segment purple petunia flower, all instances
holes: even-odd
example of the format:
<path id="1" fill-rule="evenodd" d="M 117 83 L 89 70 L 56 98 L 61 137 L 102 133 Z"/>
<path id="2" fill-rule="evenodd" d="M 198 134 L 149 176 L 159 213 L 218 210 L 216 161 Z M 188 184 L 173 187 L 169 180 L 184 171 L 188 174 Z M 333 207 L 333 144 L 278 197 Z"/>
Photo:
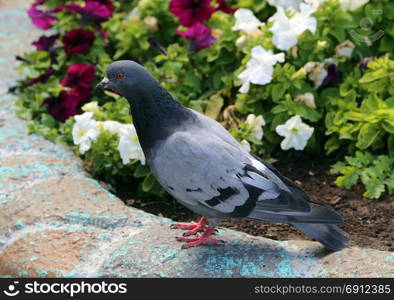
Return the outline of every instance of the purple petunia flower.
<path id="1" fill-rule="evenodd" d="M 171 0 L 169 4 L 169 9 L 179 20 L 179 24 L 184 26 L 189 27 L 193 25 L 198 22 L 201 22 L 210 18 L 215 9 L 214 7 L 210 6 L 212 0 Z"/>
<path id="2" fill-rule="evenodd" d="M 58 97 L 49 98 L 44 101 L 44 105 L 46 106 L 48 113 L 52 115 L 56 119 L 61 122 L 65 122 L 68 118 L 77 114 L 78 105 L 82 102 L 78 93 L 74 91 L 66 92 L 68 91 L 62 91 Z"/>
<path id="3" fill-rule="evenodd" d="M 32 45 L 35 46 L 38 51 L 50 51 L 56 40 L 57 39 L 58 39 L 60 35 L 58 34 L 54 34 L 56 35 L 46 36 L 44 35 L 39 38 L 38 40 L 33 42 Z"/>
<path id="4" fill-rule="evenodd" d="M 75 63 L 69 67 L 67 71 L 66 78 L 59 83 L 64 86 L 72 88 L 92 89 L 92 84 L 95 78 L 95 69 L 93 65 L 87 65 L 79 63 Z"/>
<path id="5" fill-rule="evenodd" d="M 112 0 L 84 0 L 88 3 L 89 2 L 97 2 L 103 5 L 107 6 L 108 9 L 112 12 L 114 11 L 115 7 Z"/>
<path id="6" fill-rule="evenodd" d="M 33 24 L 37 27 L 41 29 L 46 30 L 52 27 L 53 24 L 56 20 L 55 13 L 52 11 L 42 11 L 36 8 L 37 4 L 35 2 L 30 8 L 28 11 L 28 14 Z"/>
<path id="7" fill-rule="evenodd" d="M 177 31 L 178 34 L 184 37 L 188 40 L 190 41 L 190 46 L 189 50 L 193 52 L 196 52 L 202 49 L 209 47 L 215 40 L 211 33 L 211 28 L 210 28 L 199 22 L 195 24 L 191 27 L 185 32 Z"/>
<path id="8" fill-rule="evenodd" d="M 62 37 L 62 42 L 65 48 L 65 51 L 67 55 L 78 54 L 83 54 L 87 52 L 92 45 L 95 39 L 95 36 L 93 32 L 89 30 L 79 29 L 74 29 L 72 30 L 67 32 L 63 38 Z"/>
<path id="9" fill-rule="evenodd" d="M 62 10 L 62 9 L 66 10 L 70 12 L 77 13 L 81 14 L 83 23 L 87 23 L 91 19 L 98 23 L 106 21 L 112 16 L 112 12 L 110 7 L 97 1 L 89 1 L 82 7 L 77 4 L 73 3 L 67 4 L 63 6 L 58 7 L 57 10 Z"/>
<path id="10" fill-rule="evenodd" d="M 374 60 L 374 58 L 372 57 L 366 57 L 362 59 L 358 64 L 359 68 L 363 70 L 366 70 L 368 67 L 368 63 Z"/>
<path id="11" fill-rule="evenodd" d="M 226 0 L 217 0 L 217 2 L 219 5 L 217 9 L 218 10 L 223 11 L 225 13 L 229 14 L 233 14 L 237 9 L 238 8 L 234 8 L 227 6 L 227 5 L 225 1 Z"/>
<path id="12" fill-rule="evenodd" d="M 337 69 L 337 68 L 336 64 L 330 64 L 327 68 L 327 75 L 319 87 L 319 89 L 323 88 L 336 83 L 340 81 L 341 79 L 341 74 Z"/>

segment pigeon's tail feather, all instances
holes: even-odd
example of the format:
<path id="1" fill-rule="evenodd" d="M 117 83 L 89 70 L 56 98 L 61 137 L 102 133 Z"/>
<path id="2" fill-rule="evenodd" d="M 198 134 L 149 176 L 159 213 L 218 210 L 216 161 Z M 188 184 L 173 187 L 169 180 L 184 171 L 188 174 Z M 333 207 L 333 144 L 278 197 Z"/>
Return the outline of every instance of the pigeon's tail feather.
<path id="1" fill-rule="evenodd" d="M 333 251 L 338 251 L 347 247 L 348 247 L 349 239 L 346 233 L 337 226 L 332 224 L 312 224 L 298 223 L 294 223 L 293 226 L 302 231 L 313 238 L 321 243 L 327 248 Z"/>
<path id="2" fill-rule="evenodd" d="M 258 201 L 255 207 L 252 211 L 247 217 L 253 219 L 276 223 L 293 223 L 334 224 L 338 224 L 343 223 L 343 218 L 336 212 L 329 208 L 323 206 L 310 203 L 310 210 L 308 211 L 281 210 L 275 211 L 272 207 L 267 207 L 266 203 Z M 268 208 L 271 210 L 266 210 Z"/>

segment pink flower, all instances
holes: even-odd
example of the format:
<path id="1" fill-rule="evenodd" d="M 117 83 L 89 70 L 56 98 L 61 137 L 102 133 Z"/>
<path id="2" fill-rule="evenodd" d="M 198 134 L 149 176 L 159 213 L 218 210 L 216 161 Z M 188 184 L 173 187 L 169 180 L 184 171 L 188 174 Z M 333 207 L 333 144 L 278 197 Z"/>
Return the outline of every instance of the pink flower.
<path id="1" fill-rule="evenodd" d="M 61 122 L 65 122 L 68 118 L 77 114 L 77 108 L 81 101 L 80 96 L 77 92 L 73 91 L 70 92 L 62 91 L 57 98 L 49 98 L 45 100 L 44 105 L 46 106 L 48 113 L 52 115 L 56 119 Z"/>
<path id="2" fill-rule="evenodd" d="M 98 23 L 109 20 L 108 19 L 112 16 L 112 12 L 110 7 L 97 1 L 88 1 L 83 8 L 77 4 L 73 3 L 67 4 L 56 9 L 60 10 L 64 9 L 70 12 L 77 13 L 81 14 L 82 16 L 83 23 L 87 23 L 91 19 Z"/>
<path id="3" fill-rule="evenodd" d="M 66 87 L 75 88 L 90 89 L 92 88 L 92 84 L 95 79 L 95 69 L 93 65 L 84 65 L 86 64 L 75 63 L 69 67 L 67 71 L 66 78 L 61 81 L 60 84 Z"/>
<path id="4" fill-rule="evenodd" d="M 51 68 L 46 69 L 46 70 L 43 74 L 31 79 L 30 79 L 26 82 L 26 86 L 30 86 L 40 82 L 45 82 L 54 72 L 53 68 L 49 67 Z"/>
<path id="5" fill-rule="evenodd" d="M 87 2 L 98 2 L 103 5 L 104 5 L 112 12 L 114 11 L 115 7 L 112 1 L 113 0 L 84 0 Z"/>
<path id="6" fill-rule="evenodd" d="M 212 14 L 216 9 L 210 6 L 212 0 L 171 0 L 169 4 L 169 9 L 174 15 L 178 17 L 180 25 L 184 26 L 189 27 L 198 22 L 201 22 L 210 18 Z"/>
<path id="7" fill-rule="evenodd" d="M 238 8 L 234 8 L 227 6 L 227 5 L 225 1 L 226 0 L 217 0 L 217 2 L 219 5 L 217 9 L 218 10 L 220 10 L 228 14 L 233 14 L 237 9 Z"/>
<path id="8" fill-rule="evenodd" d="M 63 44 L 65 48 L 65 51 L 67 55 L 78 54 L 83 54 L 87 52 L 92 45 L 95 39 L 95 36 L 93 32 L 89 30 L 79 29 L 74 29 L 72 30 L 67 32 L 63 38 L 62 39 Z"/>
<path id="9" fill-rule="evenodd" d="M 33 24 L 37 27 L 44 30 L 51 28 L 56 19 L 54 12 L 50 11 L 43 11 L 39 10 L 35 7 L 38 5 L 35 3 L 40 3 L 41 2 L 36 2 L 32 5 L 28 11 L 28 14 L 31 19 Z"/>
<path id="10" fill-rule="evenodd" d="M 44 35 L 39 38 L 38 40 L 33 42 L 32 45 L 35 46 L 38 51 L 50 51 L 50 50 L 58 37 L 59 37 L 59 34 L 54 34 L 56 35 L 46 36 Z"/>
<path id="11" fill-rule="evenodd" d="M 191 27 L 185 32 L 177 31 L 178 34 L 184 37 L 188 40 L 190 41 L 190 51 L 196 52 L 202 49 L 209 47 L 215 40 L 211 33 L 211 29 L 200 22 L 195 24 Z"/>

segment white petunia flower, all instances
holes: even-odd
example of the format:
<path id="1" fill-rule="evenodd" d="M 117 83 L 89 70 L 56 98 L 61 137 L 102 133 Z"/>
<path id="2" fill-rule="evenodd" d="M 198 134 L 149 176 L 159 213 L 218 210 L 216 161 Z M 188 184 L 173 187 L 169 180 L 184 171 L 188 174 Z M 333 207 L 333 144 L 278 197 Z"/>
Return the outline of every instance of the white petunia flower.
<path id="1" fill-rule="evenodd" d="M 255 31 L 259 29 L 257 28 L 265 24 L 260 21 L 259 21 L 252 11 L 248 9 L 240 8 L 234 14 L 234 15 L 236 19 L 236 23 L 232 28 L 233 31 L 240 30 L 248 34 L 250 34 Z"/>
<path id="2" fill-rule="evenodd" d="M 349 40 L 345 40 L 343 43 L 339 44 L 336 48 L 336 56 L 339 57 L 346 57 L 350 58 L 352 55 L 354 48 L 355 50 L 355 45 L 350 41 Z"/>
<path id="3" fill-rule="evenodd" d="M 315 34 L 318 21 L 310 15 L 315 12 L 316 9 L 301 2 L 300 7 L 300 12 L 294 12 L 290 18 L 287 17 L 283 8 L 279 6 L 277 8 L 277 12 L 268 20 L 274 23 L 270 30 L 273 34 L 272 42 L 278 49 L 283 50 L 288 50 L 297 44 L 298 41 L 297 36 L 308 30 Z"/>
<path id="4" fill-rule="evenodd" d="M 126 125 L 123 124 L 116 121 L 114 121 L 108 120 L 110 121 L 106 121 L 98 122 L 98 127 L 101 128 L 102 128 L 112 133 L 113 134 L 120 134 L 121 129 Z"/>
<path id="5" fill-rule="evenodd" d="M 369 0 L 339 0 L 340 5 L 343 10 L 348 10 L 352 11 L 355 10 L 369 2 Z"/>
<path id="6" fill-rule="evenodd" d="M 285 137 L 285 139 L 281 142 L 280 147 L 281 145 L 282 150 L 288 150 L 293 147 L 296 150 L 303 150 L 307 144 L 308 140 L 312 135 L 315 129 L 302 122 L 300 115 L 295 115 L 288 120 L 285 124 L 280 125 L 276 127 L 276 131 L 278 135 Z"/>
<path id="7" fill-rule="evenodd" d="M 268 83 L 272 80 L 272 75 L 274 70 L 273 66 L 278 62 L 284 62 L 284 53 L 274 54 L 271 50 L 267 51 L 261 46 L 256 46 L 252 49 L 251 58 L 246 65 L 246 69 L 237 76 L 243 83 L 239 91 L 242 93 L 247 93 L 250 87 L 250 83 L 261 85 L 264 85 Z"/>
<path id="8" fill-rule="evenodd" d="M 313 109 L 316 109 L 316 106 L 314 96 L 312 93 L 308 92 L 306 93 L 297 95 L 294 100 L 296 102 L 304 103 L 307 106 Z"/>
<path id="9" fill-rule="evenodd" d="M 299 10 L 300 6 L 301 3 L 305 3 L 315 8 L 318 8 L 325 0 L 268 0 L 268 3 L 272 6 L 276 7 L 280 6 L 281 7 L 285 10 L 291 9 L 295 11 Z"/>
<path id="10" fill-rule="evenodd" d="M 324 80 L 328 74 L 327 69 L 326 71 L 324 63 L 316 62 L 308 62 L 304 67 L 305 71 L 310 74 L 309 75 L 309 79 L 313 81 L 315 86 L 313 87 L 318 88 Z"/>
<path id="11" fill-rule="evenodd" d="M 244 140 L 241 141 L 240 144 L 243 149 L 248 152 L 251 152 L 251 146 L 249 142 L 248 141 L 244 139 Z"/>
<path id="12" fill-rule="evenodd" d="M 92 118 L 93 114 L 92 112 L 86 112 L 80 115 L 77 115 L 74 117 L 76 121 L 73 126 L 72 131 L 73 141 L 75 145 L 79 145 L 79 148 L 82 155 L 84 153 L 91 148 L 91 141 L 95 141 L 100 133 L 97 126 L 97 122 Z"/>
<path id="13" fill-rule="evenodd" d="M 127 164 L 130 160 L 135 159 L 140 160 L 141 164 L 145 166 L 145 156 L 139 142 L 137 134 L 135 128 L 132 124 L 128 124 L 121 127 L 120 136 L 118 148 L 123 164 Z"/>
<path id="14" fill-rule="evenodd" d="M 291 9 L 295 10 L 295 11 L 299 9 L 299 5 L 304 1 L 302 0 L 268 0 L 268 3 L 272 6 L 276 7 L 281 7 L 285 10 Z"/>
<path id="15" fill-rule="evenodd" d="M 263 126 L 266 124 L 264 119 L 262 115 L 257 116 L 253 114 L 249 114 L 247 117 L 246 122 L 248 124 L 252 127 L 252 136 L 259 140 L 262 140 L 263 136 Z"/>

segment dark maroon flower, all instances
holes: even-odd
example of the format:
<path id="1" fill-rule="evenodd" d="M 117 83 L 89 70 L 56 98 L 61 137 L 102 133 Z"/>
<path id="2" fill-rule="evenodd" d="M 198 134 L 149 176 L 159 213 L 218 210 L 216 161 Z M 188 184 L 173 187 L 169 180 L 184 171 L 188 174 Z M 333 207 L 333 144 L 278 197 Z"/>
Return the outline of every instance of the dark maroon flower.
<path id="1" fill-rule="evenodd" d="M 33 24 L 37 27 L 44 30 L 51 28 L 56 19 L 55 15 L 53 11 L 42 11 L 36 8 L 37 5 L 34 3 L 30 8 L 28 11 L 28 14 L 31 19 Z"/>
<path id="2" fill-rule="evenodd" d="M 67 55 L 78 54 L 82 54 L 87 52 L 92 45 L 95 39 L 95 36 L 93 32 L 89 30 L 79 29 L 74 29 L 72 30 L 67 32 L 65 36 L 62 39 L 63 44 L 65 48 L 65 51 Z"/>
<path id="3" fill-rule="evenodd" d="M 30 86 L 40 82 L 45 82 L 54 72 L 53 68 L 48 68 L 43 74 L 31 79 L 30 79 L 26 82 L 26 86 Z"/>
<path id="4" fill-rule="evenodd" d="M 77 88 L 90 89 L 92 88 L 92 84 L 95 79 L 95 69 L 93 65 L 88 65 L 77 63 L 70 66 L 67 71 L 66 78 L 60 82 L 61 85 L 72 88 Z"/>
<path id="5" fill-rule="evenodd" d="M 83 23 L 87 23 L 91 19 L 98 23 L 108 20 L 112 15 L 111 9 L 107 5 L 103 4 L 98 1 L 88 1 L 83 8 L 77 4 L 73 3 L 67 4 L 63 6 L 58 7 L 57 10 L 62 10 L 62 9 L 66 10 L 70 12 L 77 13 L 81 14 Z"/>
<path id="6" fill-rule="evenodd" d="M 38 40 L 33 42 L 32 45 L 36 47 L 37 50 L 46 51 L 50 51 L 57 38 L 59 37 L 59 34 L 54 34 L 56 35 L 46 36 L 41 36 Z"/>
<path id="7" fill-rule="evenodd" d="M 87 2 L 98 2 L 103 5 L 104 5 L 112 12 L 114 11 L 115 7 L 112 1 L 113 0 L 84 0 Z"/>
<path id="8" fill-rule="evenodd" d="M 77 114 L 77 109 L 78 105 L 82 102 L 78 93 L 74 91 L 66 92 L 68 91 L 62 91 L 58 97 L 49 98 L 45 100 L 44 105 L 46 106 L 48 113 L 52 115 L 56 119 L 61 122 L 65 122 L 68 118 Z"/>
<path id="9" fill-rule="evenodd" d="M 198 22 L 201 22 L 210 18 L 212 14 L 216 9 L 209 5 L 211 4 L 211 0 L 171 0 L 169 4 L 169 9 L 174 15 L 178 17 L 180 24 L 184 26 L 189 27 Z"/>
<path id="10" fill-rule="evenodd" d="M 341 74 L 337 69 L 337 68 L 336 64 L 332 64 L 327 67 L 327 75 L 319 87 L 319 89 L 332 85 L 339 82 L 341 79 Z"/>
<path id="11" fill-rule="evenodd" d="M 35 6 L 41 5 L 44 4 L 45 0 L 37 0 L 32 4 Z"/>
<path id="12" fill-rule="evenodd" d="M 217 10 L 219 10 L 229 14 L 233 14 L 237 9 L 238 8 L 234 8 L 227 6 L 227 5 L 225 0 L 217 0 L 216 2 L 220 5 L 217 8 Z"/>
<path id="13" fill-rule="evenodd" d="M 211 29 L 203 24 L 201 23 L 196 23 L 185 32 L 177 31 L 178 34 L 184 37 L 191 42 L 189 51 L 191 51 L 196 52 L 202 49 L 209 47 L 215 40 L 211 33 Z"/>

